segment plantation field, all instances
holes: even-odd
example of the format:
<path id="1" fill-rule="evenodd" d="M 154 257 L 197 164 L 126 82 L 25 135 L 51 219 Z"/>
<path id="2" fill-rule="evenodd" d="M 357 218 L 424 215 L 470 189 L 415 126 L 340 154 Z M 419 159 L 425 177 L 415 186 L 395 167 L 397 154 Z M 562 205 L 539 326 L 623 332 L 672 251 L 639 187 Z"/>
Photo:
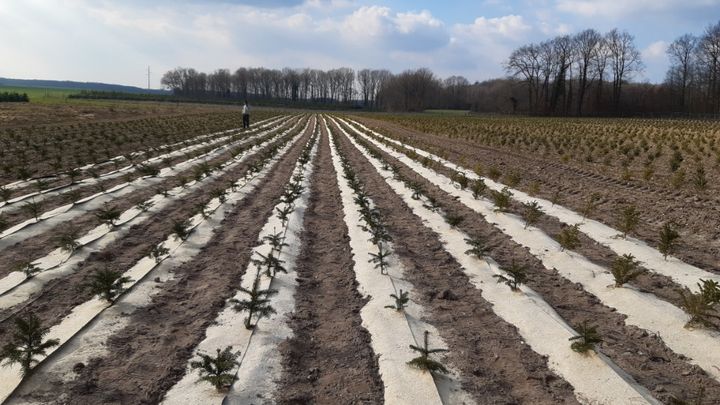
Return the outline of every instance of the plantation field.
<path id="1" fill-rule="evenodd" d="M 441 112 L 413 115 L 345 115 L 266 110 L 253 112 L 253 126 L 239 129 L 237 109 L 192 110 L 122 119 L 0 127 L 2 150 L 0 224 L 0 399 L 3 403 L 321 404 L 604 404 L 717 403 L 720 399 L 720 276 L 717 260 L 717 124 L 708 122 L 577 120 L 487 117 Z M 706 184 L 700 188 L 698 167 L 703 167 Z M 638 174 L 651 166 L 649 177 Z"/>
<path id="2" fill-rule="evenodd" d="M 57 88 L 22 87 L 8 86 L 4 86 L 0 85 L 0 92 L 16 92 L 22 94 L 27 94 L 31 103 L 46 104 L 62 103 L 67 102 L 67 97 L 71 94 L 77 94 L 79 91 L 71 89 Z"/>

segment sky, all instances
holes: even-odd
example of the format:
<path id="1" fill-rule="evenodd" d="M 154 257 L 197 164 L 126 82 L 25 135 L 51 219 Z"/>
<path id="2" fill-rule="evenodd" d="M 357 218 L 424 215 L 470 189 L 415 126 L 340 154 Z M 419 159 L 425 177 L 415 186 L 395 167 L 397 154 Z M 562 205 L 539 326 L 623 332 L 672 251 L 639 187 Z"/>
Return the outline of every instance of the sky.
<path id="1" fill-rule="evenodd" d="M 519 46 L 590 28 L 605 32 L 616 27 L 635 36 L 646 69 L 633 78 L 640 81 L 661 82 L 668 65 L 665 49 L 674 39 L 685 33 L 701 34 L 707 26 L 720 21 L 720 0 L 460 0 L 165 0 L 0 0 L 0 77 L 104 82 L 147 87 L 147 66 L 151 68 L 151 87 L 159 89 L 161 74 L 175 67 L 191 67 L 207 73 L 222 67 L 233 71 L 239 67 L 296 68 L 385 68 L 395 72 L 427 66 L 440 76 L 461 75 L 473 82 L 504 76 L 503 63 L 513 49 Z"/>

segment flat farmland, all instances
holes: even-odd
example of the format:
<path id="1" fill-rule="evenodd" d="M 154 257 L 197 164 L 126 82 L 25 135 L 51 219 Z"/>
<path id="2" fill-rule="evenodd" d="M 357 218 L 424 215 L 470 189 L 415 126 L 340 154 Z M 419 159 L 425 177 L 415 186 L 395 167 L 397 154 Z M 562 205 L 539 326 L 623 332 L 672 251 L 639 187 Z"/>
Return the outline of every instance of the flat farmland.
<path id="1" fill-rule="evenodd" d="M 240 129 L 238 109 L 212 109 L 84 122 L 59 120 L 41 125 L 0 127 L 2 157 L 0 219 L 0 401 L 10 404 L 44 403 L 213 404 L 604 404 L 717 403 L 720 399 L 720 349 L 717 184 L 720 128 L 716 122 L 694 121 L 482 117 L 466 114 L 355 114 L 268 110 L 256 111 L 250 129 Z"/>

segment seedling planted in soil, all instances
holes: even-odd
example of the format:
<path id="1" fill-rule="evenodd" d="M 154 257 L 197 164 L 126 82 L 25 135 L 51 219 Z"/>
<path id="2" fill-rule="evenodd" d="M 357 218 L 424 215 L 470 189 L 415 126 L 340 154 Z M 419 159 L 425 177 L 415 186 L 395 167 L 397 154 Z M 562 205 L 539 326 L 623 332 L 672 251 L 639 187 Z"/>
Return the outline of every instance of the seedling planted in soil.
<path id="1" fill-rule="evenodd" d="M 367 262 L 375 264 L 374 268 L 379 269 L 383 275 L 387 274 L 387 268 L 388 264 L 387 259 L 391 254 L 390 250 L 385 248 L 383 243 L 377 243 L 378 250 L 378 254 L 370 253 L 371 259 Z"/>
<path id="2" fill-rule="evenodd" d="M 57 243 L 62 250 L 68 253 L 73 253 L 81 246 L 77 240 L 79 233 L 76 228 L 70 226 L 61 232 L 56 238 Z"/>
<path id="3" fill-rule="evenodd" d="M 494 278 L 497 278 L 497 282 L 499 283 L 503 282 L 510 287 L 512 291 L 519 291 L 519 286 L 525 283 L 528 279 L 527 271 L 524 266 L 518 265 L 512 260 L 511 266 L 504 271 L 508 274 L 508 276 L 502 275 L 493 275 Z"/>
<path id="4" fill-rule="evenodd" d="M 172 230 L 174 235 L 176 239 L 184 241 L 188 238 L 192 231 L 190 228 L 190 220 L 185 220 L 183 221 L 174 221 Z"/>
<path id="5" fill-rule="evenodd" d="M 156 263 L 160 263 L 162 261 L 163 257 L 169 253 L 169 249 L 165 247 L 163 243 L 160 243 L 160 244 L 153 247 L 150 252 L 149 256 L 153 259 L 154 259 Z"/>
<path id="6" fill-rule="evenodd" d="M 490 249 L 486 245 L 485 241 L 480 238 L 474 238 L 470 239 L 465 237 L 465 241 L 473 247 L 465 251 L 465 254 L 474 255 L 479 258 L 484 257 L 488 253 Z"/>
<path id="7" fill-rule="evenodd" d="M 124 284 L 133 281 L 130 277 L 123 276 L 120 272 L 108 269 L 103 269 L 94 273 L 91 277 L 91 279 L 85 286 L 93 295 L 97 295 L 111 304 L 115 301 L 117 297 L 125 291 Z"/>
<path id="8" fill-rule="evenodd" d="M 415 358 L 407 363 L 411 366 L 423 370 L 434 372 L 448 373 L 447 368 L 439 362 L 434 360 L 429 357 L 431 354 L 443 352 L 447 352 L 447 349 L 429 349 L 428 339 L 429 331 L 424 331 L 424 343 L 422 348 L 414 345 L 409 346 L 412 350 L 420 353 L 420 356 Z"/>
<path id="9" fill-rule="evenodd" d="M 409 301 L 408 292 L 404 292 L 401 288 L 398 295 L 394 294 L 390 294 L 390 297 L 394 299 L 395 303 L 394 305 L 388 305 L 384 307 L 386 308 L 394 309 L 397 311 L 402 311 L 405 307 Z"/>
<path id="10" fill-rule="evenodd" d="M 535 225 L 541 217 L 543 213 L 542 209 L 537 201 L 531 201 L 533 202 L 524 203 L 523 206 L 524 210 L 522 215 L 525 222 L 525 230 L 529 226 Z"/>
<path id="11" fill-rule="evenodd" d="M 710 301 L 703 292 L 694 293 L 688 290 L 680 291 L 681 307 L 690 317 L 690 319 L 686 325 L 688 327 L 695 325 L 699 325 L 707 327 L 714 327 L 712 320 L 720 320 L 720 316 L 717 315 L 717 311 L 714 307 L 714 302 Z"/>
<path id="12" fill-rule="evenodd" d="M 121 212 L 117 208 L 113 207 L 109 207 L 108 205 L 104 205 L 103 208 L 99 209 L 95 214 L 101 224 L 105 224 L 111 227 L 115 226 L 121 215 Z"/>
<path id="13" fill-rule="evenodd" d="M 216 349 L 216 357 L 207 354 L 197 353 L 201 360 L 195 360 L 191 361 L 190 365 L 192 369 L 199 369 L 200 381 L 205 381 L 210 383 L 219 391 L 229 388 L 238 377 L 231 371 L 240 364 L 237 360 L 241 353 L 241 351 L 233 352 L 231 346 L 227 346 L 224 350 Z"/>
<path id="14" fill-rule="evenodd" d="M 42 270 L 33 263 L 29 261 L 23 261 L 25 262 L 20 262 L 15 265 L 15 271 L 19 271 L 24 273 L 27 279 L 29 279 L 33 277 Z"/>
<path id="15" fill-rule="evenodd" d="M 492 191 L 492 195 L 493 201 L 496 207 L 494 211 L 503 212 L 508 210 L 511 204 L 511 200 L 512 194 L 506 186 L 500 191 Z"/>
<path id="16" fill-rule="evenodd" d="M 561 247 L 561 251 L 577 249 L 580 245 L 579 232 L 579 224 L 564 227 L 560 233 L 557 238 L 559 243 Z"/>
<path id="17" fill-rule="evenodd" d="M 602 338 L 598 332 L 596 326 L 589 326 L 585 320 L 582 325 L 577 328 L 579 335 L 568 339 L 573 342 L 571 345 L 571 349 L 576 352 L 585 354 L 590 350 L 595 350 L 595 345 L 602 342 Z"/>
<path id="18" fill-rule="evenodd" d="M 260 290 L 259 288 L 260 278 L 258 273 L 253 283 L 252 289 L 249 290 L 240 286 L 240 291 L 248 295 L 249 299 L 239 300 L 234 298 L 229 301 L 234 304 L 233 309 L 239 312 L 247 311 L 248 315 L 245 319 L 244 324 L 247 330 L 253 329 L 262 318 L 267 317 L 277 312 L 269 304 L 270 300 L 269 297 L 278 293 L 278 291 L 270 289 Z M 255 324 L 251 323 L 254 315 L 257 317 Z"/>
<path id="19" fill-rule="evenodd" d="M 633 204 L 624 208 L 621 213 L 618 225 L 618 229 L 622 232 L 622 237 L 626 238 L 629 233 L 634 232 L 638 225 L 640 221 L 640 213 Z"/>
<path id="20" fill-rule="evenodd" d="M 670 223 L 665 223 L 662 228 L 660 232 L 660 241 L 658 246 L 658 250 L 663 254 L 663 258 L 667 260 L 667 256 L 672 253 L 678 240 L 680 237 L 679 233 L 674 229 Z"/>
<path id="21" fill-rule="evenodd" d="M 15 319 L 15 331 L 13 334 L 13 341 L 4 345 L 0 353 L 0 362 L 5 362 L 9 365 L 17 363 L 21 365 L 23 377 L 29 375 L 34 365 L 39 362 L 36 357 L 45 355 L 47 350 L 60 344 L 57 339 L 50 339 L 43 342 L 43 337 L 47 334 L 48 329 L 42 327 L 39 318 L 32 313 L 28 318 L 22 318 L 20 317 Z"/>
<path id="22" fill-rule="evenodd" d="M 639 267 L 640 263 L 632 254 L 625 254 L 616 259 L 611 266 L 611 272 L 615 280 L 615 287 L 622 287 L 624 284 L 633 280 L 645 272 L 646 269 Z"/>

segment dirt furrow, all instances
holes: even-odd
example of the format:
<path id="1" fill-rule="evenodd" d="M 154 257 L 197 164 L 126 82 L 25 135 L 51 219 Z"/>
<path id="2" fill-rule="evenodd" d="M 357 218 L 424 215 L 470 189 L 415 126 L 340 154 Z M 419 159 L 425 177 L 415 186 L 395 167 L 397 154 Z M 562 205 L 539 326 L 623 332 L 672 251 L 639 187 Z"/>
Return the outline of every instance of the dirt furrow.
<path id="1" fill-rule="evenodd" d="M 700 368 L 689 363 L 684 356 L 676 354 L 665 345 L 660 338 L 636 327 L 624 324 L 625 316 L 604 305 L 594 296 L 584 291 L 581 285 L 574 284 L 560 276 L 556 270 L 545 268 L 539 260 L 491 224 L 482 216 L 458 201 L 393 157 L 371 145 L 387 162 L 399 168 L 401 174 L 421 184 L 425 194 L 437 200 L 445 212 L 463 218 L 457 228 L 468 234 L 482 239 L 488 250 L 487 255 L 499 263 L 504 269 L 514 264 L 526 267 L 529 275 L 527 285 L 537 292 L 572 326 L 580 325 L 586 320 L 597 327 L 604 340 L 599 349 L 617 364 L 660 399 L 666 401 L 673 397 L 688 398 L 696 394 L 702 386 L 706 389 L 706 398 L 720 399 L 720 385 Z M 592 255 L 603 255 L 598 251 Z"/>
<path id="2" fill-rule="evenodd" d="M 492 307 L 471 284 L 459 265 L 444 249 L 434 232 L 427 228 L 395 194 L 390 187 L 363 156 L 344 137 L 340 136 L 343 152 L 350 158 L 367 187 L 367 191 L 388 222 L 388 227 L 393 239 L 395 250 L 406 269 L 406 276 L 418 292 L 416 299 L 428 310 L 427 320 L 438 329 L 449 346 L 450 352 L 448 357 L 451 364 L 461 372 L 463 387 L 481 403 L 575 403 L 572 387 L 548 369 L 546 359 L 531 350 L 522 340 L 516 329 L 493 313 Z"/>
<path id="3" fill-rule="evenodd" d="M 305 244 L 298 260 L 297 269 L 299 286 L 295 295 L 296 309 L 290 323 L 293 330 L 293 337 L 282 344 L 284 373 L 275 396 L 278 403 L 289 404 L 361 404 L 381 403 L 383 398 L 383 384 L 378 373 L 377 359 L 371 349 L 369 332 L 363 327 L 360 312 L 366 301 L 358 294 L 353 269 L 353 260 L 348 243 L 348 231 L 344 222 L 340 194 L 331 158 L 328 135 L 323 130 L 315 171 L 312 178 L 309 206 L 305 214 L 304 231 L 301 237 Z"/>

